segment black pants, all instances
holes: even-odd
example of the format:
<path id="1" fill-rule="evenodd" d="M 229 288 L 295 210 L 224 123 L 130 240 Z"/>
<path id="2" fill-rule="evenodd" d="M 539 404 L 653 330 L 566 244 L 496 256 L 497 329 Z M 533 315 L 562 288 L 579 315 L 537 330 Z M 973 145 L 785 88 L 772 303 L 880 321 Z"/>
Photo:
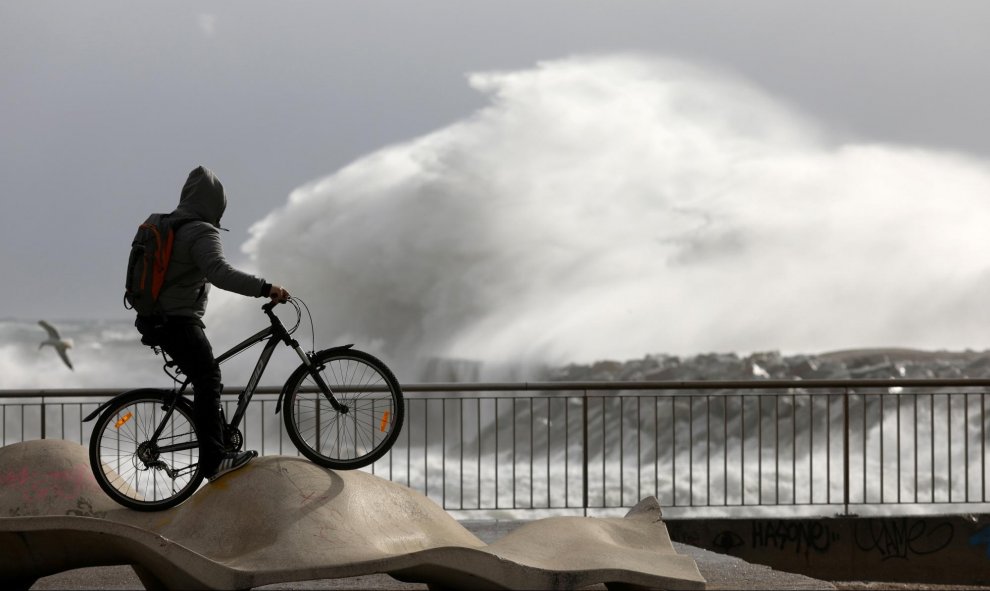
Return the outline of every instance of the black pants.
<path id="1" fill-rule="evenodd" d="M 194 420 L 200 443 L 200 464 L 205 474 L 210 475 L 215 471 L 221 459 L 224 449 L 223 425 L 220 412 L 221 372 L 213 354 L 212 347 L 199 320 L 194 318 L 170 317 L 163 322 L 159 319 L 152 320 L 139 317 L 136 326 L 143 336 L 142 343 L 159 346 L 173 359 L 184 374 L 189 377 L 194 391 Z"/>

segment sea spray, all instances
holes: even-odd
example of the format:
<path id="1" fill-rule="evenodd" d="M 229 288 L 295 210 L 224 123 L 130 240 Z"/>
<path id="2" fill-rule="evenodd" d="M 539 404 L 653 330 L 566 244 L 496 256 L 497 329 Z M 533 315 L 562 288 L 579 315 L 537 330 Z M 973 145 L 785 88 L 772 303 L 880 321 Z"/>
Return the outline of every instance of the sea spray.
<path id="1" fill-rule="evenodd" d="M 572 56 L 522 70 L 471 74 L 468 82 L 490 100 L 485 108 L 432 133 L 384 148 L 291 193 L 287 203 L 256 224 L 244 249 L 262 275 L 275 278 L 309 301 L 322 337 L 376 351 L 406 375 L 418 376 L 428 359 L 453 358 L 482 362 L 481 379 L 523 375 L 533 367 L 606 358 L 631 358 L 649 351 L 689 354 L 705 351 L 814 351 L 872 345 L 983 349 L 990 314 L 981 297 L 990 287 L 990 270 L 982 254 L 988 245 L 990 166 L 959 154 L 834 137 L 746 81 L 714 68 L 644 55 Z M 215 314 L 234 326 L 248 304 L 238 301 Z"/>

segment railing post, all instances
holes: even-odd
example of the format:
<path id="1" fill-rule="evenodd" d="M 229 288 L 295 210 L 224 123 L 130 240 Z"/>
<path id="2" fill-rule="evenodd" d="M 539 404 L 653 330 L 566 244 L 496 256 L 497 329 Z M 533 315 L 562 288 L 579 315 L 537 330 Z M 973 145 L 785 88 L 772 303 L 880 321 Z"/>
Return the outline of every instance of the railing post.
<path id="1" fill-rule="evenodd" d="M 42 394 L 41 401 L 41 422 L 40 426 L 41 428 L 41 439 L 46 439 L 46 426 L 46 407 L 45 398 Z"/>
<path id="2" fill-rule="evenodd" d="M 849 516 L 850 475 L 850 422 L 849 397 L 850 391 L 847 386 L 844 390 L 843 401 L 843 494 L 844 516 Z"/>
<path id="3" fill-rule="evenodd" d="M 587 390 L 584 390 L 582 400 L 582 441 L 583 453 L 582 476 L 582 486 L 583 510 L 584 516 L 588 516 L 588 481 L 589 459 L 588 422 L 588 395 Z"/>

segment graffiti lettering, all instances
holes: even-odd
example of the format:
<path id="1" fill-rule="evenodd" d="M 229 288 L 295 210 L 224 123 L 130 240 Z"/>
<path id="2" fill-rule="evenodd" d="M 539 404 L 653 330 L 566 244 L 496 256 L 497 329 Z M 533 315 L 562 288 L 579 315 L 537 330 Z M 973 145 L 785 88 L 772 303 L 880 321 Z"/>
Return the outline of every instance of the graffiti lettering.
<path id="1" fill-rule="evenodd" d="M 724 553 L 729 554 L 735 549 L 745 544 L 741 537 L 733 531 L 723 531 L 714 539 L 712 544 L 714 548 L 718 549 Z"/>
<path id="2" fill-rule="evenodd" d="M 860 550 L 868 552 L 875 550 L 881 554 L 883 560 L 894 558 L 908 559 L 912 555 L 929 555 L 945 548 L 953 541 L 954 529 L 951 523 L 944 522 L 929 529 L 928 524 L 925 520 L 904 519 L 874 520 L 856 521 L 855 534 L 856 543 Z"/>
<path id="3" fill-rule="evenodd" d="M 795 553 L 803 553 L 807 555 L 811 550 L 821 553 L 827 552 L 832 542 L 837 541 L 839 536 L 826 525 L 817 521 L 779 521 L 753 522 L 752 544 L 753 548 L 770 547 L 783 551 L 793 546 Z"/>
<path id="4" fill-rule="evenodd" d="M 989 559 L 990 557 L 990 526 L 985 526 L 984 528 L 972 535 L 969 539 L 969 544 L 972 546 L 986 545 L 986 554 Z"/>

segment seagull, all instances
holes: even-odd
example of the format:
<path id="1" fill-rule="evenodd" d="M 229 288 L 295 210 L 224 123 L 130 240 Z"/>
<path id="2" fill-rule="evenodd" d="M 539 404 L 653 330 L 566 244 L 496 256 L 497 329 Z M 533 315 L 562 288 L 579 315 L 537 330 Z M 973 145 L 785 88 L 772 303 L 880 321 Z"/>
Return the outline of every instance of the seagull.
<path id="1" fill-rule="evenodd" d="M 44 341 L 39 345 L 39 350 L 46 345 L 50 345 L 54 347 L 63 361 L 68 366 L 70 370 L 74 369 L 67 353 L 67 349 L 73 347 L 73 343 L 71 339 L 62 339 L 57 331 L 52 325 L 42 319 L 38 324 L 47 331 L 49 338 Z"/>

